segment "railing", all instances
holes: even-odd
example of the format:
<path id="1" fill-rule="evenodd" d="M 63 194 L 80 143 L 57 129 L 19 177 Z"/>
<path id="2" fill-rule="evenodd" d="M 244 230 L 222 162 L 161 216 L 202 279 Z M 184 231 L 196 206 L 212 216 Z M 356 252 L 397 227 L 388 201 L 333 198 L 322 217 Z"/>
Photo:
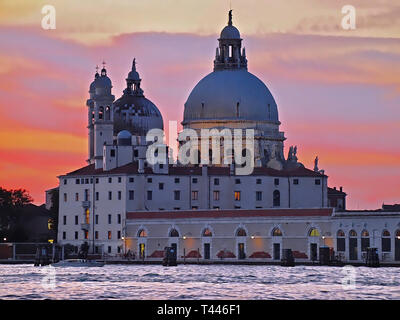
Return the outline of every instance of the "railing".
<path id="1" fill-rule="evenodd" d="M 82 201 L 82 207 L 86 209 L 89 208 L 90 208 L 90 201 Z"/>
<path id="2" fill-rule="evenodd" d="M 90 224 L 88 223 L 82 223 L 81 225 L 81 229 L 84 230 L 88 231 L 90 227 Z"/>

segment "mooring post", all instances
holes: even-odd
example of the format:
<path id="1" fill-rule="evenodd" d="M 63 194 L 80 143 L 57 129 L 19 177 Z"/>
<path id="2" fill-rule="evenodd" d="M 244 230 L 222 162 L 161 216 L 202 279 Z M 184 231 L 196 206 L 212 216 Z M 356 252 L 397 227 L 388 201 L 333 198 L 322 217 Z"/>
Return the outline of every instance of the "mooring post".
<path id="1" fill-rule="evenodd" d="M 184 261 L 184 265 L 185 263 L 186 254 L 186 250 L 184 247 L 183 251 L 184 257 L 183 255 Z"/>

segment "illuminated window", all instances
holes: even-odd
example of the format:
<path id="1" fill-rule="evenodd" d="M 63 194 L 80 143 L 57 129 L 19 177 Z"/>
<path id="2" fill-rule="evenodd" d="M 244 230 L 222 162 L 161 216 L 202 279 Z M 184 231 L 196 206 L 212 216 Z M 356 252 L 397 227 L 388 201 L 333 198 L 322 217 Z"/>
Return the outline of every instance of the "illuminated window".
<path id="1" fill-rule="evenodd" d="M 192 191 L 192 200 L 198 200 L 198 191 Z"/>
<path id="2" fill-rule="evenodd" d="M 355 230 L 351 230 L 349 233 L 349 237 L 357 237 L 357 232 Z"/>
<path id="3" fill-rule="evenodd" d="M 89 224 L 90 218 L 90 213 L 89 209 L 86 209 L 85 213 L 86 223 Z"/>
<path id="4" fill-rule="evenodd" d="M 210 229 L 207 228 L 203 231 L 202 236 L 205 237 L 211 237 L 212 235 L 212 233 Z"/>
<path id="5" fill-rule="evenodd" d="M 240 237 L 244 237 L 248 235 L 247 234 L 246 232 L 243 228 L 239 228 L 236 233 L 236 236 Z"/>
<path id="6" fill-rule="evenodd" d="M 214 201 L 219 201 L 220 197 L 220 192 L 218 191 L 214 191 L 213 193 L 213 197 Z"/>
<path id="7" fill-rule="evenodd" d="M 138 231 L 138 237 L 147 237 L 147 233 L 146 230 L 142 229 Z"/>
<path id="8" fill-rule="evenodd" d="M 110 231 L 108 231 L 108 239 L 111 240 L 112 238 L 112 232 Z"/>
<path id="9" fill-rule="evenodd" d="M 235 191 L 234 194 L 235 201 L 240 201 L 240 191 Z"/>
<path id="10" fill-rule="evenodd" d="M 84 231 L 84 238 L 87 239 L 88 239 L 88 231 Z"/>
<path id="11" fill-rule="evenodd" d="M 282 236 L 282 231 L 278 228 L 274 228 L 274 230 L 272 232 L 272 236 Z"/>
<path id="12" fill-rule="evenodd" d="M 312 237 L 319 237 L 320 235 L 319 231 L 315 228 L 312 228 L 309 232 L 309 236 Z"/>

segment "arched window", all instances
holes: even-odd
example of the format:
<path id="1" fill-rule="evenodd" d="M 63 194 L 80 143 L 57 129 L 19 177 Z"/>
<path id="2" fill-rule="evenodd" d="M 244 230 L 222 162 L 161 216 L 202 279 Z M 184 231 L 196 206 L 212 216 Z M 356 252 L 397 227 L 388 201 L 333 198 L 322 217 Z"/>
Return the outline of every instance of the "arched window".
<path id="1" fill-rule="evenodd" d="M 276 237 L 277 236 L 281 236 L 283 235 L 281 230 L 278 228 L 274 228 L 272 232 L 272 236 Z"/>
<path id="2" fill-rule="evenodd" d="M 246 232 L 243 228 L 239 228 L 236 233 L 236 236 L 241 237 L 247 236 Z"/>
<path id="3" fill-rule="evenodd" d="M 202 233 L 202 236 L 205 237 L 211 237 L 212 235 L 212 233 L 210 229 L 206 228 Z"/>
<path id="4" fill-rule="evenodd" d="M 280 205 L 280 192 L 279 190 L 275 190 L 273 193 L 273 206 L 275 207 L 279 207 Z"/>
<path id="5" fill-rule="evenodd" d="M 140 229 L 138 232 L 138 237 L 147 237 L 147 233 L 145 229 Z"/>
<path id="6" fill-rule="evenodd" d="M 361 251 L 367 251 L 367 249 L 370 245 L 369 231 L 368 233 L 368 231 L 364 229 L 361 234 Z"/>
<path id="7" fill-rule="evenodd" d="M 345 234 L 343 230 L 338 230 L 337 235 L 337 251 L 340 252 L 344 252 L 345 250 Z"/>
<path id="8" fill-rule="evenodd" d="M 102 106 L 99 108 L 99 114 L 98 115 L 100 120 L 102 120 L 103 119 L 104 109 Z"/>
<path id="9" fill-rule="evenodd" d="M 390 252 L 391 250 L 391 243 L 390 232 L 387 230 L 383 230 L 382 235 L 382 252 Z"/>
<path id="10" fill-rule="evenodd" d="M 315 228 L 311 228 L 308 235 L 311 237 L 319 237 L 320 235 L 319 231 Z"/>
<path id="11" fill-rule="evenodd" d="M 105 112 L 105 120 L 110 120 L 110 108 L 111 107 L 107 106 Z"/>
<path id="12" fill-rule="evenodd" d="M 355 230 L 351 230 L 349 233 L 349 237 L 357 237 L 357 232 Z"/>
<path id="13" fill-rule="evenodd" d="M 171 231 L 169 233 L 169 237 L 179 237 L 179 232 L 175 229 L 171 229 Z"/>

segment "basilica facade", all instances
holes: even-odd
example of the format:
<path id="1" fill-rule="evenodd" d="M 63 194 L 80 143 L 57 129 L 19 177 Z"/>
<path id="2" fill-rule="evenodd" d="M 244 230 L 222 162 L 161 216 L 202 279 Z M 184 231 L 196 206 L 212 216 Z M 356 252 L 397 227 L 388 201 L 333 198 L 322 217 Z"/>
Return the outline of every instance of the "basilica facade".
<path id="1" fill-rule="evenodd" d="M 385 213 L 350 212 L 345 210 L 345 192 L 328 188 L 328 176 L 318 168 L 318 159 L 310 170 L 297 160 L 297 146 L 290 147 L 286 158 L 283 151 L 285 136 L 281 131 L 277 105 L 270 91 L 260 79 L 248 71 L 248 63 L 239 30 L 234 26 L 230 11 L 228 23 L 221 32 L 215 54 L 213 70 L 194 87 L 185 104 L 182 125 L 184 130 L 190 130 L 200 136 L 197 150 L 199 159 L 204 155 L 214 161 L 216 155 L 201 139 L 213 140 L 211 136 L 203 137 L 202 130 L 208 129 L 220 139 L 222 130 L 233 130 L 244 134 L 248 129 L 252 131 L 251 172 L 245 175 L 237 174 L 235 161 L 224 162 L 223 156 L 230 155 L 235 159 L 234 150 L 225 150 L 222 143 L 218 161 L 205 164 L 200 162 L 184 164 L 171 158 L 169 147 L 158 141 L 158 146 L 166 151 L 159 162 L 149 161 L 149 149 L 154 142 L 148 140 L 148 132 L 164 129 L 162 116 L 157 106 L 145 97 L 134 59 L 126 80 L 126 88 L 118 100 L 112 93 L 112 83 L 104 66 L 90 85 L 87 103 L 88 117 L 88 157 L 86 166 L 59 176 L 60 209 L 59 214 L 58 243 L 78 246 L 85 242 L 89 244 L 91 253 L 121 256 L 129 251 L 142 260 L 161 260 L 165 245 L 176 249 L 178 259 L 250 261 L 280 261 L 284 248 L 293 250 L 296 259 L 302 261 L 317 260 L 320 247 L 327 246 L 339 254 L 343 261 L 362 261 L 367 246 L 377 247 L 383 261 L 394 262 L 400 260 L 400 217 L 397 212 Z M 179 141 L 181 149 L 185 141 Z"/>

